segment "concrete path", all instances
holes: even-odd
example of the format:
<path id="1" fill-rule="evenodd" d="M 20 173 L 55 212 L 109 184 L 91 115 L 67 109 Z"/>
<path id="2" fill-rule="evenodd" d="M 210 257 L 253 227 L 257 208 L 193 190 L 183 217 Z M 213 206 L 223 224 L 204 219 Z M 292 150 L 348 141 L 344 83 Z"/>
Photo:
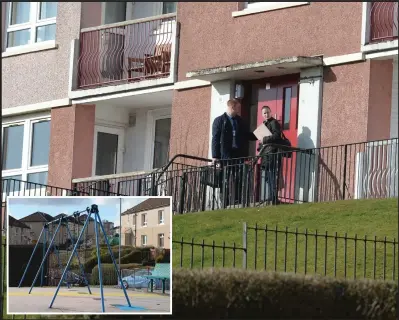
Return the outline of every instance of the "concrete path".
<path id="1" fill-rule="evenodd" d="M 87 288 L 83 287 L 80 288 L 76 287 L 69 289 L 61 287 L 51 310 L 49 306 L 56 289 L 56 287 L 34 288 L 29 295 L 29 288 L 20 288 L 12 287 L 8 289 L 8 296 L 9 306 L 8 313 L 27 313 L 31 314 L 36 313 L 74 313 L 102 313 L 101 297 L 99 288 L 91 288 L 92 295 L 89 294 Z M 142 292 L 127 290 L 130 301 L 133 308 L 129 308 L 126 299 L 124 295 L 123 290 L 110 287 L 104 287 L 105 313 L 142 313 L 163 314 L 171 312 L 171 296 L 154 293 Z"/>

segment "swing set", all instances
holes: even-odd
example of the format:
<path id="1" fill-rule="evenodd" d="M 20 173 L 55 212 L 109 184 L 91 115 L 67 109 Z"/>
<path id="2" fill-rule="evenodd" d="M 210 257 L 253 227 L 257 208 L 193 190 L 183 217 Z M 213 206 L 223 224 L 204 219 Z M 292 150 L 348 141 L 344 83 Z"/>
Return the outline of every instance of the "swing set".
<path id="1" fill-rule="evenodd" d="M 122 279 L 120 274 L 112 251 L 103 225 L 99 213 L 98 206 L 94 204 L 82 211 L 76 211 L 70 216 L 65 216 L 47 223 L 43 227 L 28 263 L 18 286 L 20 288 L 42 237 L 43 235 L 43 258 L 29 291 L 29 295 L 41 274 L 41 286 L 43 285 L 44 279 L 44 265 L 50 253 L 54 252 L 57 258 L 59 269 L 63 270 L 54 295 L 49 307 L 52 308 L 56 297 L 62 284 L 66 284 L 68 288 L 74 283 L 87 286 L 89 294 L 92 294 L 89 283 L 85 274 L 84 268 L 80 260 L 77 250 L 80 244 L 83 234 L 87 228 L 90 221 L 90 217 L 94 215 L 94 224 L 96 244 L 96 248 L 98 263 L 100 289 L 102 308 L 102 312 L 105 312 L 101 262 L 99 237 L 100 229 L 104 236 L 107 247 L 120 283 L 122 283 Z M 67 234 L 72 244 L 73 248 L 72 252 L 64 269 L 62 268 L 59 251 L 54 244 L 54 240 L 59 233 L 61 226 L 66 226 Z M 79 216 L 83 213 L 87 213 L 87 217 L 83 226 L 75 243 L 71 232 L 68 225 L 68 219 L 73 218 L 79 222 Z M 73 272 L 69 271 L 72 260 L 75 255 L 77 258 L 81 274 L 80 276 Z M 133 308 L 128 297 L 125 287 L 121 286 L 125 296 L 129 308 Z M 55 232 L 51 234 L 49 226 L 57 225 Z M 47 251 L 46 248 L 47 241 L 51 238 Z"/>

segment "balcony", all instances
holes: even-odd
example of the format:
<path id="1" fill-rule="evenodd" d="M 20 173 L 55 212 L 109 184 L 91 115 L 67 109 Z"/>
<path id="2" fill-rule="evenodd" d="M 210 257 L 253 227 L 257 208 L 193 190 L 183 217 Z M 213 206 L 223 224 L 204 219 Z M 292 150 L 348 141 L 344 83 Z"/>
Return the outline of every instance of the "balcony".
<path id="1" fill-rule="evenodd" d="M 176 13 L 171 13 L 147 18 L 127 21 L 83 29 L 82 28 L 78 44 L 76 40 L 72 49 L 75 57 L 74 70 L 70 73 L 76 78 L 72 80 L 71 90 L 85 91 L 112 86 L 129 85 L 119 89 L 126 90 L 164 84 L 173 84 L 175 75 L 175 60 L 177 28 Z M 74 94 L 71 98 L 75 98 Z"/>
<path id="2" fill-rule="evenodd" d="M 365 40 L 370 44 L 387 41 L 392 41 L 398 39 L 398 2 L 371 2 L 367 4 L 368 8 L 367 10 L 368 14 L 369 32 L 368 39 Z"/>

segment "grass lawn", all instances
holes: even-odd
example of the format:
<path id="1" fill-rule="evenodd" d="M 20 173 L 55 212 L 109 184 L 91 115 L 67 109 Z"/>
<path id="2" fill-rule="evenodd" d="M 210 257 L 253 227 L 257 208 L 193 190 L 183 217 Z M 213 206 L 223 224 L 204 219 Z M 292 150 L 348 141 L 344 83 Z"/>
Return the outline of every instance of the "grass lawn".
<path id="1" fill-rule="evenodd" d="M 366 242 L 366 254 L 364 236 L 373 241 L 376 235 L 378 240 L 385 240 L 391 241 L 398 236 L 398 199 L 393 199 L 383 200 L 360 200 L 291 205 L 257 208 L 249 208 L 180 215 L 173 217 L 173 240 L 180 241 L 182 237 L 187 242 L 203 243 L 210 245 L 214 242 L 220 246 L 224 243 L 231 247 L 235 241 L 236 247 L 243 247 L 243 223 L 247 221 L 248 227 L 255 227 L 256 222 L 259 228 L 276 230 L 276 224 L 279 231 L 284 231 L 287 227 L 289 231 L 305 232 L 322 234 L 322 237 L 309 236 L 306 243 L 304 235 L 297 235 L 298 244 L 295 249 L 295 234 L 290 234 L 286 237 L 283 232 L 268 232 L 265 247 L 265 231 L 261 230 L 257 232 L 257 242 L 255 238 L 255 230 L 248 230 L 247 243 L 248 250 L 247 265 L 249 269 L 262 269 L 291 272 L 295 272 L 304 273 L 306 260 L 306 273 L 335 276 L 334 275 L 353 278 L 356 272 L 356 278 L 368 277 L 384 279 L 384 268 L 386 279 L 397 278 L 398 273 L 397 258 L 397 245 L 378 243 L 375 248 L 376 256 L 374 264 L 374 241 Z M 201 246 L 194 246 L 193 259 L 191 259 L 191 245 L 184 245 L 182 267 L 192 267 L 212 267 L 212 260 L 215 267 L 223 267 L 223 250 L 219 248 L 215 249 L 212 259 L 212 248 L 204 248 L 203 260 Z M 181 245 L 173 243 L 173 267 L 179 267 L 181 259 Z M 233 249 L 225 249 L 224 265 L 231 267 L 234 263 Z M 349 240 L 328 238 L 326 244 L 325 231 L 333 237 L 337 231 L 338 236 L 360 237 L 362 241 Z M 243 267 L 243 255 L 241 250 L 236 250 L 235 263 L 236 267 Z"/>

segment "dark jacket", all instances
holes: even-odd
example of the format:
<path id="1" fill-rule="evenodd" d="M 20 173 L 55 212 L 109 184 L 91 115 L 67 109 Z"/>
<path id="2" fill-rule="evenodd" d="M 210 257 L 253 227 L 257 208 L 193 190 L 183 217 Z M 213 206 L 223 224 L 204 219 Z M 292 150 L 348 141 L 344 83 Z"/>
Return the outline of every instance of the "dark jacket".
<path id="1" fill-rule="evenodd" d="M 231 122 L 226 113 L 214 119 L 212 127 L 212 157 L 216 159 L 229 159 L 233 158 L 232 154 L 233 134 L 233 130 Z M 248 127 L 240 116 L 236 116 L 236 141 L 238 145 L 238 149 L 235 154 L 236 157 L 243 157 L 247 156 L 246 148 L 248 141 L 256 141 L 257 139 L 255 135 L 251 132 L 250 132 Z"/>
<path id="2" fill-rule="evenodd" d="M 282 132 L 280 124 L 277 120 L 272 117 L 270 119 L 263 122 L 272 134 L 272 136 L 264 137 L 262 142 L 259 146 L 259 150 L 265 145 L 266 145 L 262 151 L 262 155 L 271 154 L 277 153 L 281 151 L 278 147 L 267 145 L 268 144 L 278 144 L 282 139 Z M 276 162 L 277 159 L 281 160 L 281 154 L 267 157 L 262 157 L 262 166 L 268 166 Z"/>

